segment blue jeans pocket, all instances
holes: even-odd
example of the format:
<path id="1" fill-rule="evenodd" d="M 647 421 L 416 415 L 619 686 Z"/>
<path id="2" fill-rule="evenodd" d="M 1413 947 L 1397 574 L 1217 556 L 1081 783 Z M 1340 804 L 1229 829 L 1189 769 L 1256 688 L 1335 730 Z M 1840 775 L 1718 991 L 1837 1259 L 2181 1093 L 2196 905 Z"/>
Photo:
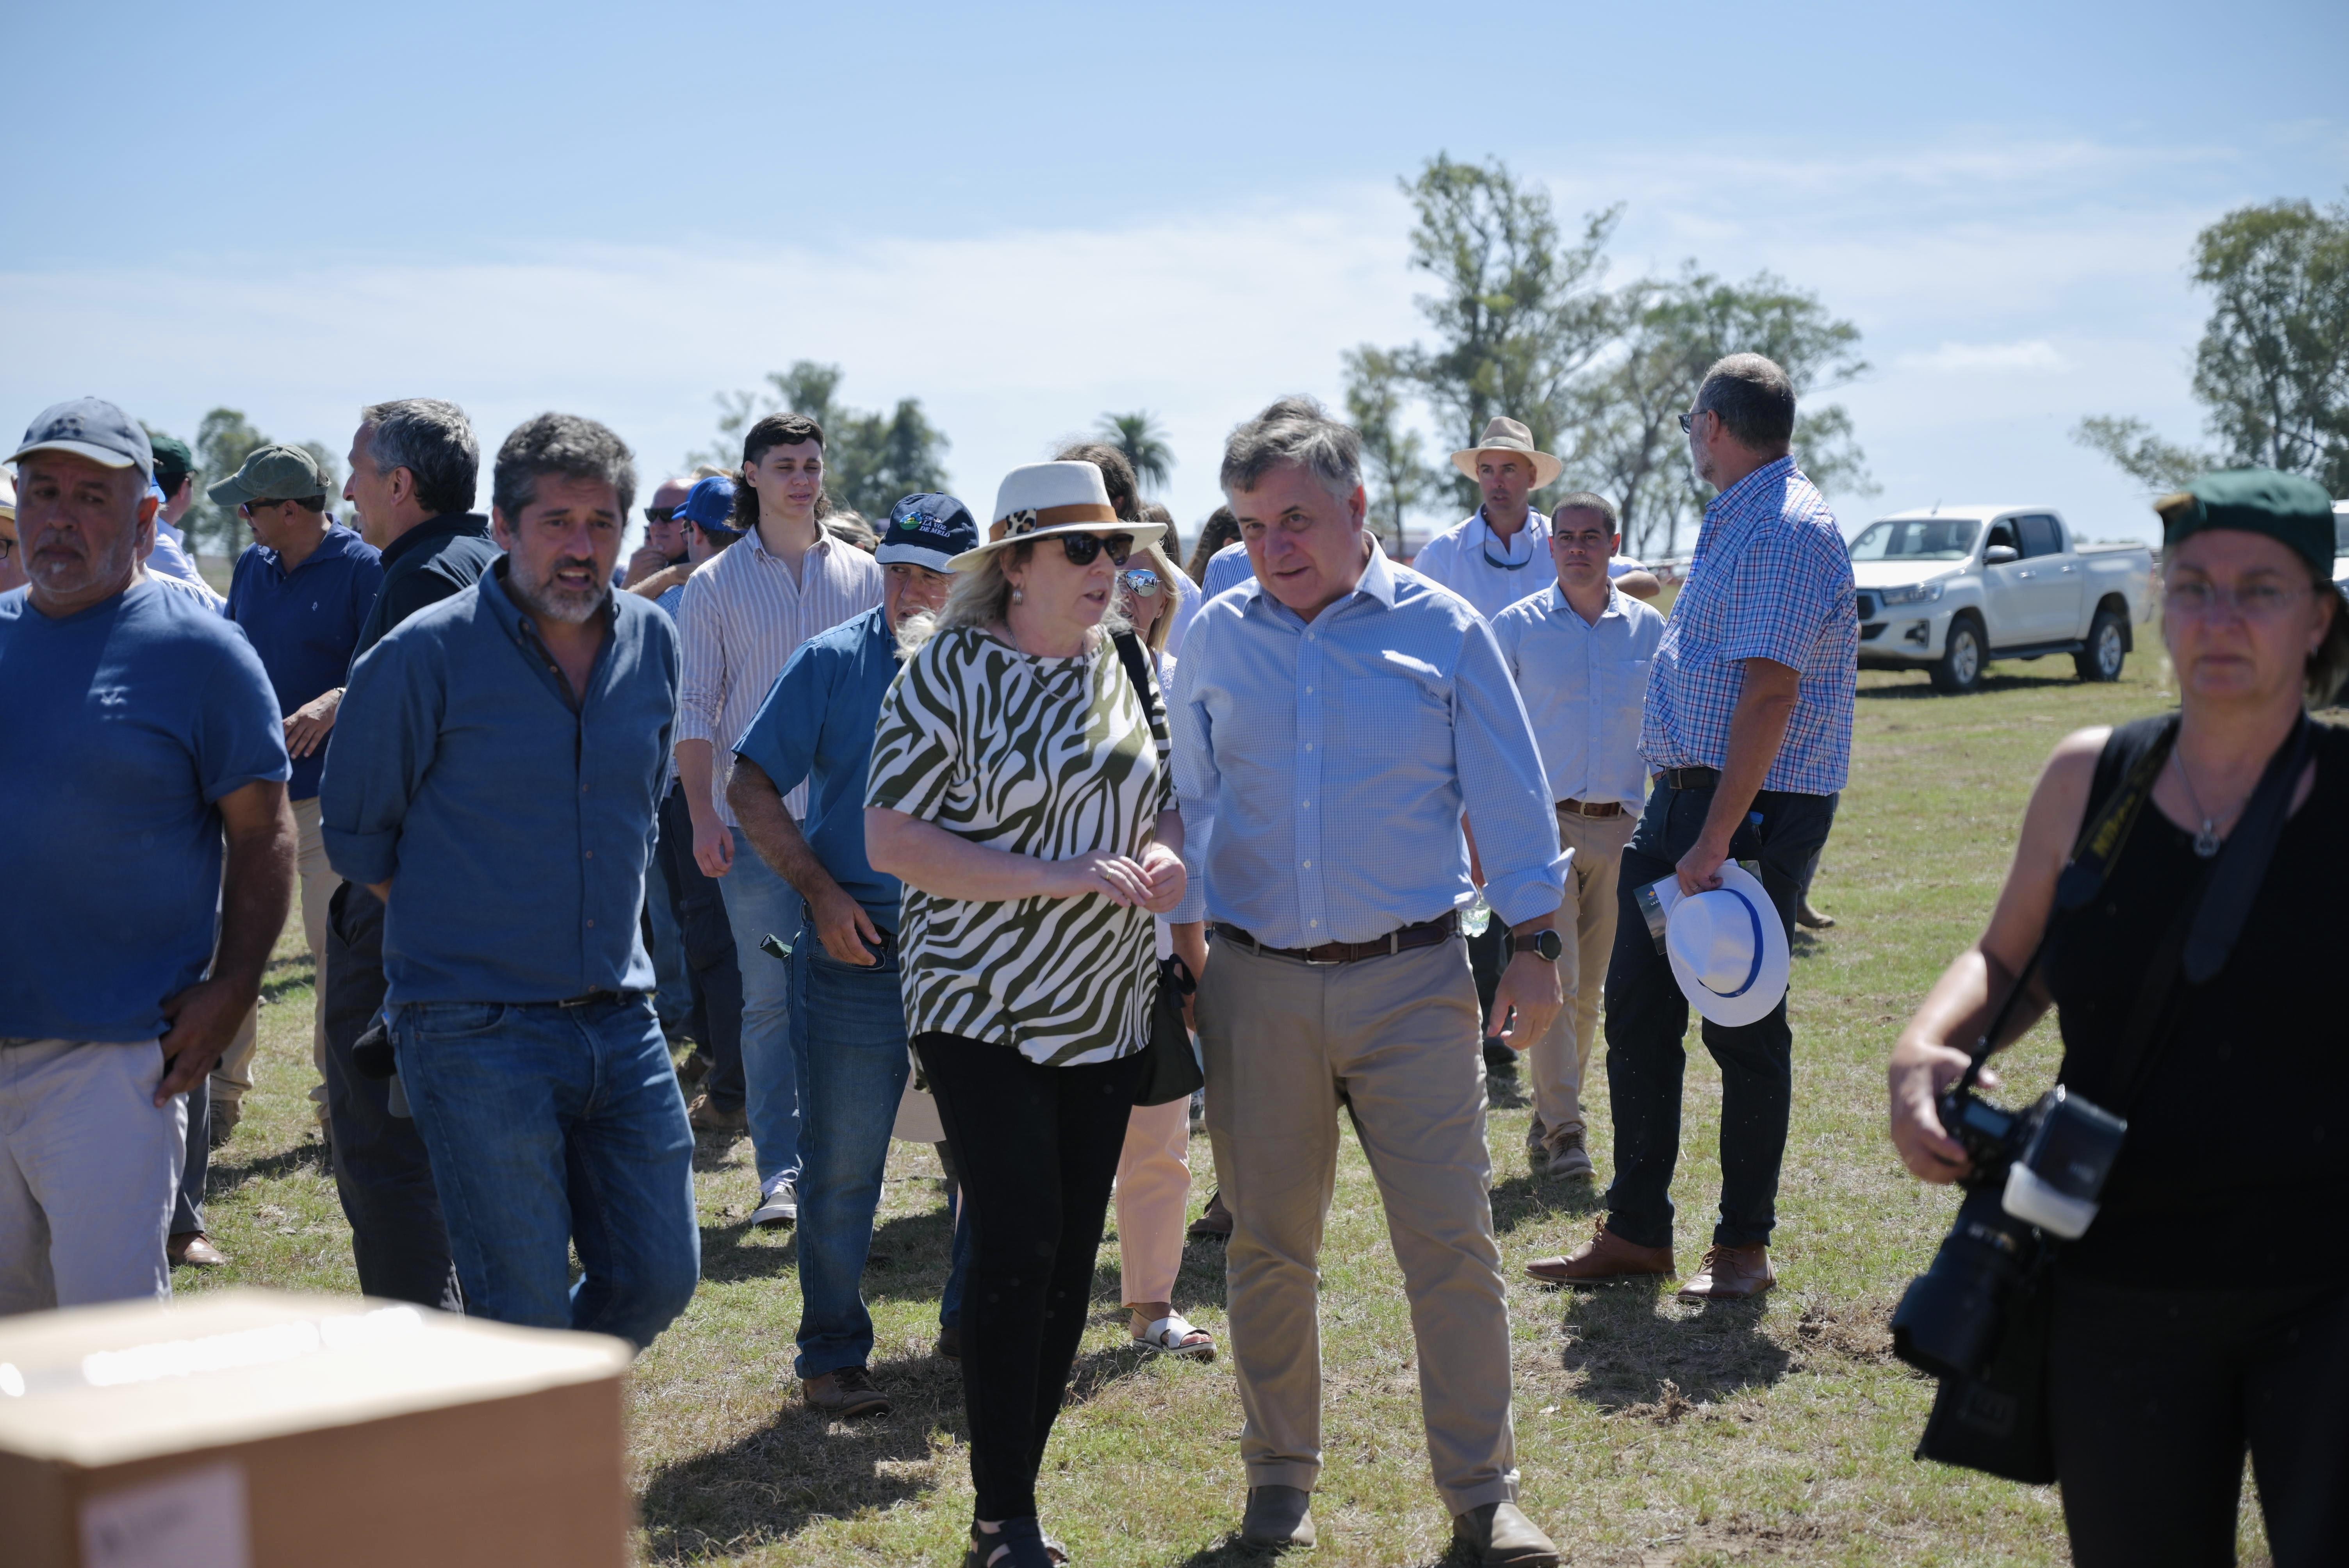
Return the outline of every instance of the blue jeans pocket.
<path id="1" fill-rule="evenodd" d="M 509 1009 L 505 1005 L 475 1003 L 411 1003 L 400 1007 L 401 1022 L 420 1038 L 447 1039 L 490 1034 L 497 1029 Z"/>

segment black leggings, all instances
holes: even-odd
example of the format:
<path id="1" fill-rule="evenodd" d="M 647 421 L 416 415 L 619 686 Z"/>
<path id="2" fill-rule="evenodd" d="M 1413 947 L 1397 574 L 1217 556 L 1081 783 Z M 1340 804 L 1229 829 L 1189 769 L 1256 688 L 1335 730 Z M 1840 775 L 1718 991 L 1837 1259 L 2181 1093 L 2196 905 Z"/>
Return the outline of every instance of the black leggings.
<path id="1" fill-rule="evenodd" d="M 2337 1286 L 2247 1289 L 2136 1288 L 2059 1276 L 2050 1360 L 2050 1415 L 2068 1532 L 2077 1568 L 2232 1565 L 2244 1454 L 2249 1449 L 2276 1568 L 2308 1568 L 2349 1561 L 2349 1290 Z"/>
<path id="2" fill-rule="evenodd" d="M 1095 1066 L 1038 1067 L 1008 1047 L 932 1031 L 913 1041 L 939 1111 L 968 1209 L 973 1252 L 960 1322 L 963 1375 L 977 1518 L 989 1521 L 1036 1516 L 1035 1481 L 1087 1320 L 1096 1257 L 1143 1058 L 1138 1055 Z"/>

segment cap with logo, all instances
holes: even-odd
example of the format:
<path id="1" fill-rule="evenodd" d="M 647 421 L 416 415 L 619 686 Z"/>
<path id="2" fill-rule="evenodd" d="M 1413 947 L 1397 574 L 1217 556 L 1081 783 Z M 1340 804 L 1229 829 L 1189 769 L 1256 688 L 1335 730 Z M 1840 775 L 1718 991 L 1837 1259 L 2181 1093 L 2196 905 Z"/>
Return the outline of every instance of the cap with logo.
<path id="1" fill-rule="evenodd" d="M 314 455 L 303 448 L 283 444 L 269 444 L 253 450 L 236 473 L 209 485 L 205 494 L 216 506 L 231 510 L 253 501 L 279 501 L 321 496 L 330 488 Z"/>
<path id="2" fill-rule="evenodd" d="M 943 573 L 951 572 L 954 558 L 978 546 L 979 533 L 973 515 L 962 502 L 948 494 L 917 493 L 902 498 L 892 508 L 874 559 L 880 564 L 908 563 Z"/>
<path id="3" fill-rule="evenodd" d="M 740 536 L 744 531 L 734 522 L 737 482 L 728 476 L 708 476 L 697 481 L 672 516 L 679 523 L 690 522 L 709 535 L 727 541 Z"/>
<path id="4" fill-rule="evenodd" d="M 2276 540 L 2304 558 L 2321 581 L 2333 577 L 2336 536 L 2333 500 L 2327 490 L 2314 480 L 2270 469 L 2244 468 L 2218 470 L 2198 476 L 2184 491 L 2163 498 L 2153 504 L 2164 521 L 2164 547 L 2173 546 L 2196 533 L 2215 529 L 2260 533 Z"/>
<path id="5" fill-rule="evenodd" d="M 151 483 L 155 462 L 150 442 L 143 428 L 115 405 L 99 398 L 87 397 L 57 404 L 44 410 L 27 428 L 21 445 L 4 460 L 13 464 L 44 450 L 67 453 L 112 469 L 136 468 Z"/>

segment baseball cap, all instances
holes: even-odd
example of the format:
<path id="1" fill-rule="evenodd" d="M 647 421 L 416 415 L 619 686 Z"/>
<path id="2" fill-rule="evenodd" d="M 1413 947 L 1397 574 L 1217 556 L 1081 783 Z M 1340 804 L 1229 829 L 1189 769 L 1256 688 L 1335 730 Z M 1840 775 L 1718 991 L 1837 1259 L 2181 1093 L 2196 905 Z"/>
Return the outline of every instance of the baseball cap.
<path id="1" fill-rule="evenodd" d="M 673 514 L 675 521 L 692 523 L 709 534 L 724 538 L 739 537 L 743 531 L 733 522 L 736 491 L 735 480 L 726 476 L 709 476 L 695 482 L 685 501 Z"/>
<path id="2" fill-rule="evenodd" d="M 980 538 L 974 518 L 964 503 L 948 494 L 917 493 L 902 498 L 892 508 L 874 559 L 880 564 L 909 563 L 944 573 L 953 571 L 951 562 L 956 556 L 977 548 Z"/>
<path id="3" fill-rule="evenodd" d="M 95 397 L 85 397 L 54 405 L 43 411 L 27 428 L 21 445 L 4 460 L 15 464 L 30 455 L 44 451 L 66 452 L 110 468 L 136 468 L 152 482 L 154 465 L 152 448 L 144 430 L 115 404 Z"/>
<path id="4" fill-rule="evenodd" d="M 2332 578 L 2336 547 L 2334 514 L 2330 492 L 2313 479 L 2268 469 L 2246 468 L 2211 471 L 2197 477 L 2183 491 L 2155 501 L 2155 509 L 2164 521 L 2164 545 L 2172 547 L 2192 534 L 2209 530 L 2232 530 L 2269 535 L 2303 557 L 2322 582 Z"/>
<path id="5" fill-rule="evenodd" d="M 173 492 L 196 468 L 194 457 L 187 444 L 169 435 L 154 435 L 150 433 L 150 438 L 153 458 L 153 475 L 159 485 L 167 494 Z"/>
<path id="6" fill-rule="evenodd" d="M 314 456 L 305 449 L 283 444 L 269 444 L 253 450 L 236 473 L 208 485 L 206 495 L 214 505 L 229 510 L 254 500 L 285 500 L 325 494 L 329 486 Z"/>

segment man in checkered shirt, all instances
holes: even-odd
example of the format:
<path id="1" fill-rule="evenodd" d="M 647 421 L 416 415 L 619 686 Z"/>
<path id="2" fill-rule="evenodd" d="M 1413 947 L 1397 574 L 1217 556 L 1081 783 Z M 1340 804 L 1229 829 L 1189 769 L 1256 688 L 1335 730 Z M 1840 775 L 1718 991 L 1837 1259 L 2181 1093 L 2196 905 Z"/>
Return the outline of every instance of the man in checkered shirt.
<path id="1" fill-rule="evenodd" d="M 1696 475 L 1719 491 L 1707 508 L 1692 563 L 1651 665 L 1640 746 L 1653 788 L 1620 866 L 1618 929 L 1604 997 L 1617 1169 L 1594 1240 L 1569 1256 L 1532 1264 L 1535 1278 L 1569 1284 L 1674 1273 L 1671 1185 L 1678 1151 L 1688 1006 L 1637 904 L 1637 890 L 1674 874 L 1686 894 L 1718 886 L 1725 860 L 1758 860 L 1760 878 L 1790 933 L 1807 864 L 1826 841 L 1849 765 L 1857 640 L 1853 577 L 1838 525 L 1789 452 L 1796 397 L 1783 369 L 1760 355 L 1739 354 L 1713 366 L 1683 420 Z M 1684 1300 L 1746 1298 L 1775 1284 L 1767 1255 L 1791 1103 L 1791 1038 L 1785 999 L 1764 1018 L 1742 1027 L 1702 1023 L 1702 1040 L 1723 1072 L 1721 1211 L 1702 1265 L 1679 1293 Z"/>

